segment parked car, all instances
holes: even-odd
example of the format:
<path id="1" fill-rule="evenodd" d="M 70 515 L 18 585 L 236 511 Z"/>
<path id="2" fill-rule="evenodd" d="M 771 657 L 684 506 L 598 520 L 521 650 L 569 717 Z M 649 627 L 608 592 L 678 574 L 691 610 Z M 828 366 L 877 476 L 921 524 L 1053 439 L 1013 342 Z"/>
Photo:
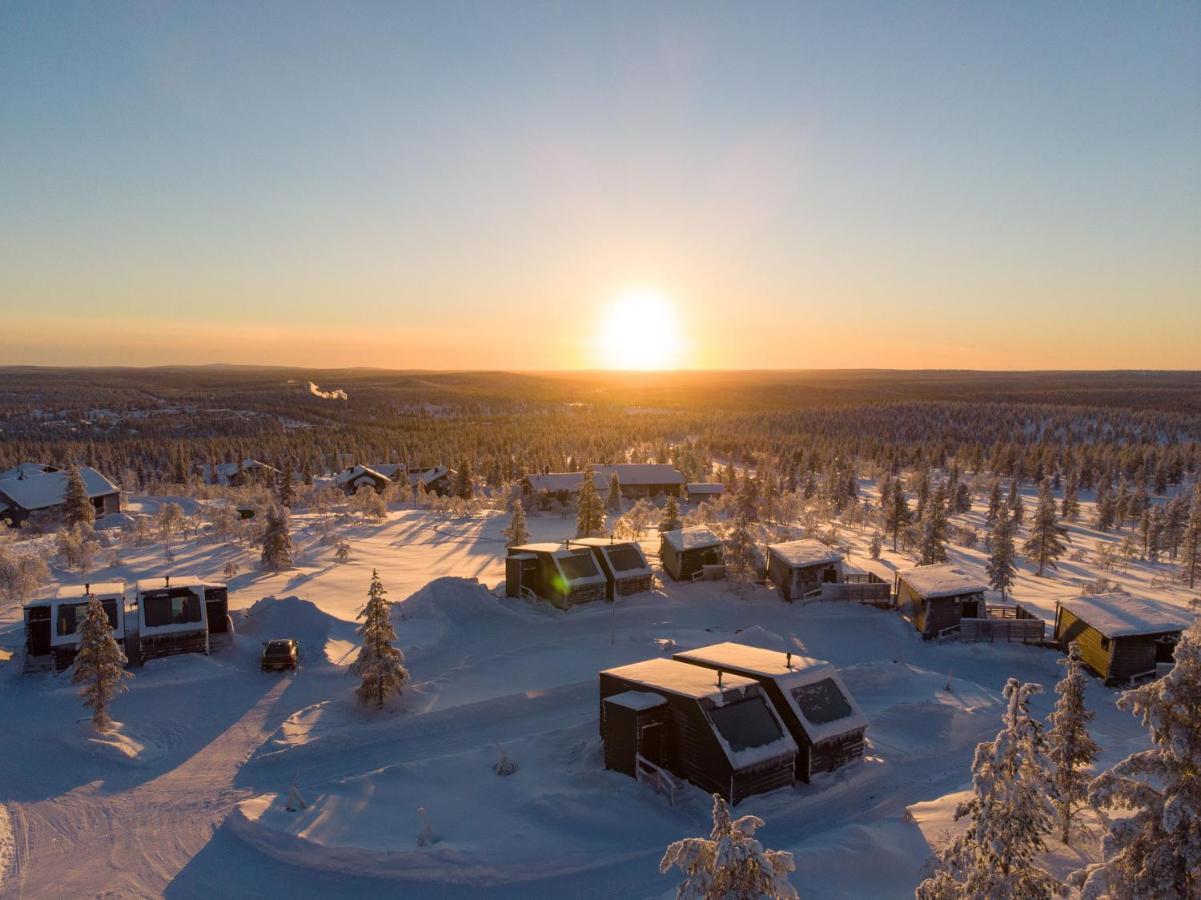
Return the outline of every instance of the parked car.
<path id="1" fill-rule="evenodd" d="M 261 660 L 261 671 L 284 670 L 295 670 L 298 664 L 299 654 L 299 643 L 293 639 L 278 639 L 264 642 L 264 647 Z"/>

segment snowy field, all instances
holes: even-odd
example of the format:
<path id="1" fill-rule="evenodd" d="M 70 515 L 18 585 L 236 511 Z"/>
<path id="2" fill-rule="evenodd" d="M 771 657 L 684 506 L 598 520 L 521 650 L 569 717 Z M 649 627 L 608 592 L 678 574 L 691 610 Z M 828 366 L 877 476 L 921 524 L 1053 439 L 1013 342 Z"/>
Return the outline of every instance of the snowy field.
<path id="1" fill-rule="evenodd" d="M 932 845 L 947 834 L 956 793 L 967 787 L 973 747 L 999 730 L 1000 690 L 1010 675 L 1045 685 L 1033 712 L 1050 712 L 1059 654 L 1026 646 L 923 642 L 899 613 L 850 604 L 787 605 L 761 586 L 740 597 L 719 583 L 669 584 L 641 596 L 569 610 L 496 597 L 494 590 L 503 577 L 503 518 L 489 513 L 452 521 L 403 509 L 381 523 L 343 523 L 352 558 L 340 565 L 313 517 L 293 517 L 298 567 L 281 575 L 258 574 L 252 550 L 202 537 L 180 542 L 168 567 L 159 547 L 122 550 L 121 564 L 91 572 L 92 581 L 187 572 L 218 580 L 231 560 L 244 571 L 229 582 L 237 641 L 213 655 L 158 659 L 141 668 L 112 711 L 121 727 L 97 740 L 66 676 L 19 674 L 20 608 L 0 612 L 0 892 L 23 896 L 315 897 L 319 896 L 574 897 L 671 897 L 675 881 L 656 869 L 668 841 L 709 831 L 710 798 L 690 786 L 675 805 L 621 774 L 605 771 L 597 728 L 598 670 L 729 639 L 833 660 L 870 721 L 867 759 L 812 783 L 751 798 L 737 808 L 764 818 L 763 844 L 796 854 L 795 885 L 805 898 L 910 897 Z M 357 651 L 355 617 L 375 567 L 396 604 L 393 617 L 414 680 L 401 699 L 381 713 L 358 708 L 346 666 Z M 1190 594 L 1162 583 L 1169 566 L 1137 563 L 1115 574 L 1065 560 L 1047 579 L 1021 572 L 1013 597 L 1050 620 L 1056 598 L 1077 595 L 1081 584 L 1103 575 L 1138 593 L 1186 607 Z M 1112 704 L 1116 693 L 1092 681 L 1087 692 L 1104 766 L 1145 745 L 1145 731 Z M 299 673 L 267 676 L 256 668 L 262 639 L 296 637 L 305 651 Z M 913 561 L 886 551 L 878 562 L 866 558 L 867 533 L 842 529 L 853 563 L 884 575 Z M 534 540 L 559 540 L 571 534 L 575 522 L 556 516 L 530 518 Z M 1050 863 L 1061 875 L 1097 848 L 1087 839 L 1077 848 L 1052 847 Z M 980 571 L 985 552 L 952 547 L 952 561 Z M 492 772 L 501 747 L 521 768 L 505 779 Z M 1074 526 L 1074 546 L 1119 539 Z M 309 805 L 296 813 L 284 808 L 294 787 Z M 136 498 L 135 510 L 154 511 L 156 498 Z M 78 575 L 55 570 L 60 583 L 78 583 Z M 955 520 L 965 525 L 982 518 L 979 510 Z M 433 840 L 417 843 L 427 823 Z"/>

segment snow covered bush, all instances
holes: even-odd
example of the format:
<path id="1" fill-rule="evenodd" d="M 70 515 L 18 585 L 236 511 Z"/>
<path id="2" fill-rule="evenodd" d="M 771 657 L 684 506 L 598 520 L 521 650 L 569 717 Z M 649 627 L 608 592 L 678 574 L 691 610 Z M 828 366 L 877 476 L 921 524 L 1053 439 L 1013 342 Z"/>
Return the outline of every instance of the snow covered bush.
<path id="1" fill-rule="evenodd" d="M 1035 865 L 1036 858 L 1045 848 L 1043 836 L 1050 832 L 1052 817 L 1044 737 L 1038 722 L 1031 717 L 1028 707 L 1030 697 L 1042 690 L 1040 685 L 1020 682 L 1011 678 L 1003 689 L 1008 705 L 1003 717 L 1004 726 L 993 741 L 978 744 L 973 763 L 973 795 L 956 809 L 955 820 L 969 819 L 968 829 L 941 849 L 934 862 L 932 875 L 919 884 L 915 896 L 920 900 L 959 900 L 964 897 L 997 900 L 1050 900 L 1059 884 L 1049 873 Z"/>
<path id="2" fill-rule="evenodd" d="M 1104 862 L 1074 874 L 1071 881 L 1081 887 L 1084 900 L 1135 900 L 1139 898 L 1201 898 L 1201 619 L 1194 621 L 1175 648 L 1175 667 L 1164 677 L 1124 693 L 1118 698 L 1118 706 L 1140 717 L 1151 736 L 1153 748 L 1134 753 L 1095 779 L 1088 788 L 1088 799 L 1100 809 L 1132 810 L 1130 816 L 1111 820 L 1104 842 Z"/>
<path id="3" fill-rule="evenodd" d="M 724 798 L 715 793 L 713 807 L 713 827 L 709 838 L 686 838 L 669 844 L 660 864 L 660 872 L 665 873 L 675 866 L 686 876 L 677 888 L 676 900 L 795 900 L 798 895 L 787 877 L 794 869 L 792 853 L 765 849 L 754 837 L 755 831 L 764 825 L 763 819 L 748 815 L 732 821 L 729 808 Z"/>
<path id="4" fill-rule="evenodd" d="M 99 598 L 90 594 L 84 620 L 80 628 L 80 647 L 75 659 L 72 683 L 80 685 L 80 696 L 85 706 L 92 710 L 92 724 L 97 731 L 106 731 L 112 722 L 107 711 L 116 695 L 125 691 L 124 680 L 133 676 L 125 670 L 127 660 L 113 635 L 107 615 Z"/>
<path id="5" fill-rule="evenodd" d="M 409 678 L 402 651 L 391 645 L 397 638 L 390 616 L 391 603 L 386 599 L 386 593 L 377 571 L 373 569 L 368 602 L 356 617 L 364 622 L 358 629 L 364 643 L 350 669 L 362 679 L 356 693 L 363 704 L 372 703 L 379 709 L 390 693 L 399 693 Z"/>

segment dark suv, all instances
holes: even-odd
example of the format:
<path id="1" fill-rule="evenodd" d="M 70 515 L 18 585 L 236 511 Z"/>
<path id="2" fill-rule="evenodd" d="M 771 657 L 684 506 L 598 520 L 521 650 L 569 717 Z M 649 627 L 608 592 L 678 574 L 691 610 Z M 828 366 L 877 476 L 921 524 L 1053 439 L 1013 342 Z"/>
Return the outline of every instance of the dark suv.
<path id="1" fill-rule="evenodd" d="M 265 641 L 261 661 L 261 671 L 282 670 L 293 670 L 297 668 L 299 653 L 298 641 L 291 639 Z"/>

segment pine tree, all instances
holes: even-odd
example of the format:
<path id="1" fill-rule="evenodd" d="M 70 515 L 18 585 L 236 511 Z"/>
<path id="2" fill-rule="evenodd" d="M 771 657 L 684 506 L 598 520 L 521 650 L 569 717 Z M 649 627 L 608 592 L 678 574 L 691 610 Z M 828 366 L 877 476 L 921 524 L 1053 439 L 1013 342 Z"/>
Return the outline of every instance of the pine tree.
<path id="1" fill-rule="evenodd" d="M 787 877 L 795 868 L 791 853 L 766 849 L 754 837 L 755 831 L 764 825 L 763 820 L 751 815 L 732 820 L 727 802 L 720 795 L 714 794 L 713 827 L 709 838 L 686 838 L 669 844 L 659 865 L 662 874 L 677 866 L 684 874 L 684 881 L 677 886 L 676 900 L 796 900 L 797 894 Z"/>
<path id="2" fill-rule="evenodd" d="M 1094 714 L 1085 707 L 1085 693 L 1088 679 L 1084 669 L 1080 648 L 1075 640 L 1069 644 L 1067 656 L 1059 662 L 1066 667 L 1065 675 L 1056 685 L 1057 701 L 1049 720 L 1051 726 L 1047 734 L 1048 757 L 1052 766 L 1052 782 L 1062 843 L 1069 844 L 1071 827 L 1086 798 L 1088 779 L 1086 772 L 1093 764 L 1099 749 L 1088 733 L 1087 726 Z"/>
<path id="3" fill-rule="evenodd" d="M 577 503 L 577 538 L 597 536 L 603 533 L 605 522 L 605 511 L 601 503 L 595 484 L 594 468 L 589 464 L 584 471 Z"/>
<path id="4" fill-rule="evenodd" d="M 80 628 L 80 645 L 74 663 L 72 682 L 81 686 L 80 696 L 85 706 L 92 710 L 92 724 L 97 731 L 106 731 L 112 722 L 108 712 L 113 698 L 127 690 L 124 680 L 133 676 L 125 670 L 126 658 L 115 638 L 106 612 L 98 597 L 89 595 L 85 616 Z"/>
<path id="5" fill-rule="evenodd" d="M 1062 501 L 1061 510 L 1062 518 L 1070 522 L 1075 522 L 1079 515 L 1079 503 L 1078 499 L 1079 479 L 1076 473 L 1072 472 L 1069 476 L 1064 489 L 1064 495 Z"/>
<path id="6" fill-rule="evenodd" d="M 1096 504 L 1094 524 L 1099 531 L 1107 532 L 1113 528 L 1115 516 L 1115 504 L 1110 490 L 1109 479 L 1106 475 L 1099 480 L 1096 496 Z"/>
<path id="7" fill-rule="evenodd" d="M 73 466 L 68 470 L 64 510 L 64 523 L 70 529 L 79 524 L 90 526 L 95 520 L 95 511 L 88 495 L 86 487 L 78 468 Z"/>
<path id="8" fill-rule="evenodd" d="M 725 539 L 723 551 L 723 556 L 727 577 L 731 586 L 740 593 L 756 579 L 757 557 L 755 540 L 751 530 L 751 522 L 745 510 L 740 510 L 735 516 L 732 527 Z"/>
<path id="9" fill-rule="evenodd" d="M 261 564 L 265 568 L 276 572 L 293 567 L 292 550 L 292 543 L 289 532 L 288 517 L 286 511 L 278 507 L 272 507 L 267 513 L 266 527 L 262 540 Z"/>
<path id="10" fill-rule="evenodd" d="M 473 496 L 473 479 L 471 465 L 467 460 L 463 460 L 460 465 L 457 472 L 455 484 L 455 495 L 465 500 L 470 500 Z"/>
<path id="11" fill-rule="evenodd" d="M 990 555 L 986 567 L 990 585 L 995 590 L 1001 591 L 1002 603 L 1006 602 L 1009 590 L 1013 583 L 1016 572 L 1014 541 L 1014 525 L 1006 509 L 1000 508 L 994 520 L 993 528 L 990 538 Z"/>
<path id="12" fill-rule="evenodd" d="M 898 540 L 901 529 L 912 521 L 912 514 L 902 486 L 898 479 L 891 482 L 892 488 L 891 497 L 886 500 L 882 499 L 884 505 L 885 527 L 892 532 L 893 552 L 897 550 Z"/>
<path id="13" fill-rule="evenodd" d="M 1034 862 L 1045 847 L 1043 835 L 1049 833 L 1052 809 L 1049 802 L 1044 739 L 1039 724 L 1031 717 L 1028 707 L 1030 697 L 1041 690 L 1040 685 L 1010 679 L 1003 690 L 1008 705 L 1003 717 L 1004 726 L 995 739 L 977 746 L 973 763 L 973 796 L 956 809 L 955 819 L 969 819 L 968 830 L 945 846 L 936 858 L 934 872 L 917 887 L 917 900 L 959 900 L 965 898 L 1000 900 L 1050 900 L 1059 884 Z"/>
<path id="14" fill-rule="evenodd" d="M 941 483 L 931 494 L 928 499 L 924 516 L 921 521 L 920 564 L 925 565 L 944 562 L 947 560 L 946 546 L 948 529 L 945 488 Z"/>
<path id="15" fill-rule="evenodd" d="M 1072 882 L 1083 887 L 1083 897 L 1131 900 L 1138 898 L 1201 898 L 1201 619 L 1196 619 L 1183 634 L 1175 649 L 1175 664 L 1166 676 L 1121 694 L 1117 705 L 1139 717 L 1150 733 L 1152 748 L 1132 754 L 1095 779 L 1089 786 L 1088 800 L 1099 809 L 1133 810 L 1130 815 L 1111 820 L 1104 844 L 1105 861 L 1073 875 Z"/>
<path id="16" fill-rule="evenodd" d="M 1021 480 L 1015 477 L 1011 482 L 1010 494 L 1008 504 L 1009 510 L 1015 526 L 1020 526 L 1024 519 L 1024 504 L 1020 489 Z"/>
<path id="17" fill-rule="evenodd" d="M 621 507 L 621 489 L 618 474 L 613 472 L 610 479 L 608 494 L 606 500 L 606 505 L 609 510 L 616 512 L 620 511 Z"/>
<path id="18" fill-rule="evenodd" d="M 356 692 L 362 704 L 373 703 L 379 709 L 389 694 L 400 693 L 409 676 L 402 651 L 391 645 L 397 638 L 390 616 L 391 603 L 386 598 L 386 591 L 379 578 L 377 570 L 373 569 L 367 603 L 355 618 L 364 620 L 358 631 L 364 642 L 351 669 L 362 680 Z"/>
<path id="19" fill-rule="evenodd" d="M 1048 481 L 1044 480 L 1040 487 L 1039 501 L 1031 527 L 1030 536 L 1023 548 L 1024 555 L 1037 563 L 1037 576 L 1042 577 L 1047 565 L 1057 569 L 1057 561 L 1066 549 L 1063 540 L 1068 539 L 1067 530 L 1058 523 L 1056 504 Z"/>
<path id="20" fill-rule="evenodd" d="M 512 504 L 512 512 L 510 521 L 502 533 L 506 540 L 506 547 L 518 546 L 528 543 L 530 535 L 528 529 L 523 505 L 520 499 L 515 499 Z"/>
<path id="21" fill-rule="evenodd" d="M 667 499 L 662 520 L 661 521 L 659 527 L 660 532 L 677 530 L 682 527 L 682 523 L 679 512 L 678 504 L 675 496 L 669 496 Z"/>
<path id="22" fill-rule="evenodd" d="M 1000 479 L 994 479 L 990 491 L 986 519 L 990 526 L 994 524 L 999 511 L 1004 508 L 1001 483 Z"/>
<path id="23" fill-rule="evenodd" d="M 1191 591 L 1201 578 L 1201 481 L 1194 486 L 1194 493 L 1183 537 L 1183 547 L 1181 569 L 1181 576 L 1186 580 Z"/>
<path id="24" fill-rule="evenodd" d="M 294 502 L 294 496 L 292 468 L 290 463 L 285 462 L 283 465 L 283 470 L 279 484 L 278 499 L 279 505 L 286 509 L 290 509 Z"/>

